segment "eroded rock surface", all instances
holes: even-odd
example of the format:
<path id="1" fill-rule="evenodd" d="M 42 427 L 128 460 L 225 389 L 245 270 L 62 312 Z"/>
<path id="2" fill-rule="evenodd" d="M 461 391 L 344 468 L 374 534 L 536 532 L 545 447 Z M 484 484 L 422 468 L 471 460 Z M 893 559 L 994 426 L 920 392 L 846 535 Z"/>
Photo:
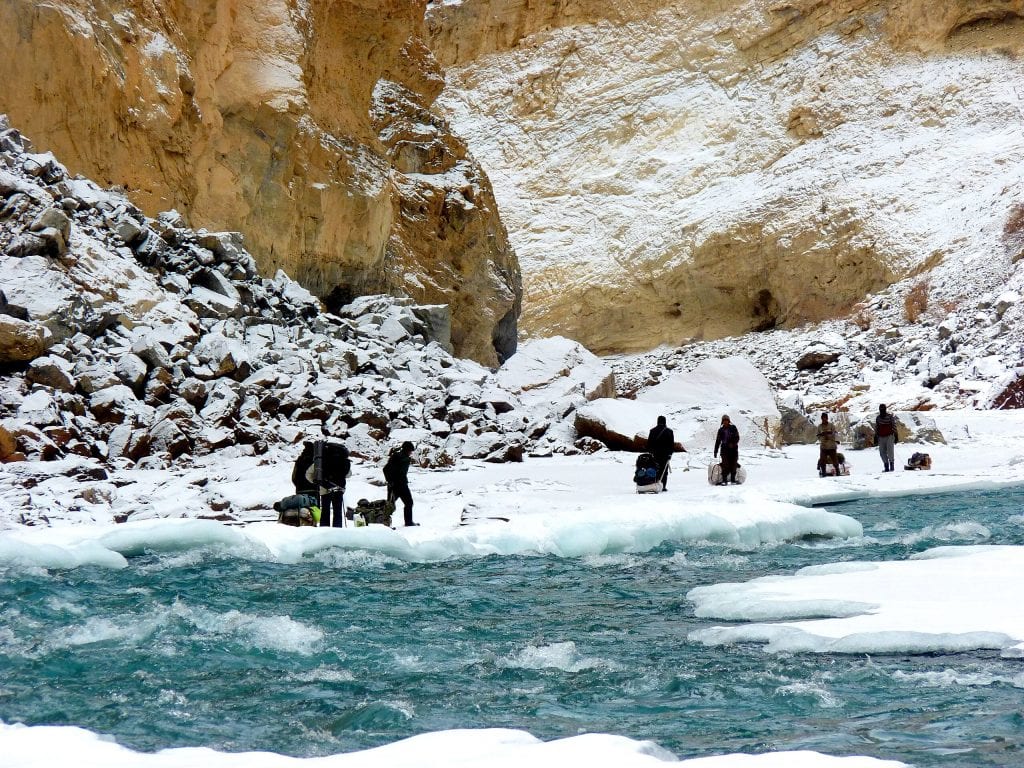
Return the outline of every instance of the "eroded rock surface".
<path id="1" fill-rule="evenodd" d="M 264 276 L 282 269 L 336 307 L 359 295 L 393 291 L 430 304 L 451 295 L 453 339 L 458 352 L 492 365 L 514 352 L 521 287 L 517 262 L 499 219 L 487 176 L 431 106 L 443 83 L 439 67 L 422 42 L 424 1 L 220 0 L 208 3 L 115 0 L 102 2 L 16 0 L 0 6 L 0 110 L 41 146 L 56 153 L 72 173 L 82 173 L 104 186 L 121 185 L 147 216 L 175 208 L 196 229 L 241 231 Z M 57 227 L 42 227 L 16 244 L 22 254 L 59 252 L 66 247 Z M 379 93 L 400 88 L 403 97 L 387 104 L 395 112 L 381 121 Z"/>
<path id="2" fill-rule="evenodd" d="M 467 0 L 428 5 L 431 47 L 450 68 L 440 101 L 495 182 L 495 194 L 524 270 L 527 299 L 521 324 L 530 335 L 568 335 L 598 352 L 634 351 L 846 317 L 867 297 L 917 275 L 931 274 L 933 302 L 961 303 L 965 267 L 979 294 L 997 288 L 1020 253 L 1020 198 L 1024 164 L 1021 95 L 1005 86 L 1024 77 L 1024 4 L 1018 0 L 904 0 L 884 4 L 875 0 L 735 0 L 614 3 L 500 0 Z"/>

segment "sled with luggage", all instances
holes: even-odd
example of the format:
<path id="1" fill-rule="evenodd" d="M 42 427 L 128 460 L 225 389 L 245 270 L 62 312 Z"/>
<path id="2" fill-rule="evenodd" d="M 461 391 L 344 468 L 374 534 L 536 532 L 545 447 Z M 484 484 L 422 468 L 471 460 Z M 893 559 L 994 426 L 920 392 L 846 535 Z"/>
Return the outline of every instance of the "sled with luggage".
<path id="1" fill-rule="evenodd" d="M 321 513 L 317 498 L 310 494 L 295 494 L 283 498 L 273 504 L 273 508 L 278 514 L 277 522 L 281 524 L 296 527 L 315 526 L 319 524 Z"/>
<path id="2" fill-rule="evenodd" d="M 822 461 L 820 456 L 817 463 L 817 470 L 820 477 L 836 476 L 835 469 L 831 461 Z M 851 474 L 852 466 L 847 460 L 843 452 L 838 452 L 837 457 L 839 468 L 839 474 L 842 476 L 847 476 Z"/>
<path id="3" fill-rule="evenodd" d="M 641 453 L 637 458 L 635 465 L 635 470 L 633 479 L 637 493 L 658 493 L 663 490 L 665 477 L 659 475 L 659 468 L 657 460 L 651 453 Z M 665 466 L 666 475 L 669 467 Z"/>
<path id="4" fill-rule="evenodd" d="M 932 462 L 929 454 L 917 452 L 914 452 L 908 460 L 904 468 L 906 470 L 930 470 L 932 467 Z"/>
<path id="5" fill-rule="evenodd" d="M 711 485 L 723 485 L 723 474 L 721 462 L 714 462 L 708 465 L 708 483 Z M 743 484 L 747 478 L 747 472 L 741 465 L 737 465 L 735 476 L 736 484 Z"/>
<path id="6" fill-rule="evenodd" d="M 347 508 L 346 517 L 358 527 L 374 524 L 378 524 L 392 527 L 391 519 L 396 507 L 393 501 L 386 499 L 370 501 L 366 499 L 359 499 L 355 508 Z"/>

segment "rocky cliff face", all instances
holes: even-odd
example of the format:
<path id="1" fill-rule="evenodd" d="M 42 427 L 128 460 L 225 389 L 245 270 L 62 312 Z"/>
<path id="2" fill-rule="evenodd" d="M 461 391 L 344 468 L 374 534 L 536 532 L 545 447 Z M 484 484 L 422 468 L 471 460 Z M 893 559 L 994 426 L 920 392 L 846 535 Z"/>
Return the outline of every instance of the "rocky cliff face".
<path id="1" fill-rule="evenodd" d="M 899 294 L 927 275 L 933 310 L 949 312 L 1006 283 L 1020 250 L 1010 246 L 1024 186 L 1024 71 L 1024 4 L 1019 0 L 901 0 L 743 0 L 640 2 L 465 0 L 428 5 L 431 44 L 440 60 L 451 64 L 440 103 L 495 180 L 495 193 L 526 275 L 523 326 L 528 334 L 562 333 L 600 352 L 628 351 L 857 315 L 859 303 L 896 283 Z"/>
<path id="2" fill-rule="evenodd" d="M 453 340 L 457 352 L 491 365 L 515 350 L 516 320 L 521 292 L 518 264 L 496 210 L 489 181 L 466 148 L 431 107 L 443 84 L 440 69 L 422 41 L 424 2 L 349 0 L 219 0 L 209 3 L 122 0 L 41 2 L 18 0 L 0 5 L 0 109 L 42 149 L 52 149 L 72 171 L 124 189 L 148 215 L 175 207 L 197 228 L 241 230 L 264 275 L 282 267 L 332 306 L 367 292 L 405 292 L 418 301 L 450 303 L 453 315 Z"/>

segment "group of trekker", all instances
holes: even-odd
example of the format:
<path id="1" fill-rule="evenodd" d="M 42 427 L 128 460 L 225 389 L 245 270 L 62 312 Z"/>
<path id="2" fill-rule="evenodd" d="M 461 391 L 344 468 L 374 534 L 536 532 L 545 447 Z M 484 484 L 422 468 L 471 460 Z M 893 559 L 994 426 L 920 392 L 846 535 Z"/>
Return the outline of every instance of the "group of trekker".
<path id="1" fill-rule="evenodd" d="M 671 458 L 675 450 L 675 440 L 673 431 L 667 426 L 666 416 L 659 416 L 655 427 L 650 430 L 645 446 L 646 450 L 655 460 L 657 471 L 657 480 L 661 483 L 661 491 L 666 491 Z M 721 425 L 717 433 L 714 451 L 716 459 L 721 452 L 721 479 L 718 484 L 737 483 L 739 434 L 737 428 L 732 424 L 728 415 L 724 415 L 721 420 Z M 679 447 L 685 452 L 685 447 Z"/>
<path id="2" fill-rule="evenodd" d="M 882 460 L 884 473 L 894 471 L 895 452 L 894 445 L 899 441 L 896 418 L 887 409 L 886 404 L 880 404 L 874 425 L 875 433 L 875 442 Z M 836 425 L 830 422 L 827 413 L 823 413 L 817 433 L 819 448 L 818 472 L 821 477 L 826 477 L 828 465 L 833 467 L 835 476 L 842 474 L 841 465 L 845 463 L 840 458 Z"/>
<path id="3" fill-rule="evenodd" d="M 713 452 L 715 458 L 721 457 L 721 471 L 716 485 L 738 484 L 737 473 L 739 466 L 738 448 L 740 439 L 738 430 L 728 415 L 723 415 L 716 436 Z M 662 491 L 667 490 L 667 481 L 670 461 L 675 449 L 674 433 L 667 425 L 666 416 L 659 416 L 655 427 L 649 431 L 645 450 L 654 457 Z M 818 473 L 824 478 L 830 465 L 836 476 L 844 474 L 843 461 L 838 451 L 839 442 L 836 426 L 830 422 L 828 414 L 823 412 L 817 434 L 819 445 Z M 894 472 L 894 445 L 899 441 L 896 419 L 887 409 L 886 404 L 880 404 L 875 422 L 875 441 L 882 459 L 884 472 Z"/>
<path id="4" fill-rule="evenodd" d="M 347 447 L 342 443 L 326 440 L 306 441 L 294 464 L 291 478 L 296 494 L 305 494 L 317 500 L 320 513 L 319 523 L 320 527 L 341 527 L 345 526 L 346 512 L 344 504 L 344 493 L 347 479 L 351 473 L 351 463 Z M 408 473 L 415 448 L 412 442 L 406 441 L 390 453 L 382 470 L 387 488 L 387 501 L 393 510 L 395 502 L 401 499 L 403 506 L 404 525 L 409 526 L 419 525 L 413 521 L 413 501 L 408 479 Z"/>
<path id="5" fill-rule="evenodd" d="M 316 500 L 319 511 L 319 526 L 324 527 L 344 527 L 346 516 L 344 493 L 347 479 L 351 473 L 351 463 L 348 450 L 344 444 L 327 440 L 306 441 L 293 467 L 292 480 L 296 494 L 304 494 Z M 383 468 L 388 503 L 392 510 L 398 499 L 402 501 L 405 526 L 417 526 L 413 519 L 413 501 L 408 479 L 414 448 L 413 442 L 406 441 L 391 452 Z M 736 484 L 739 465 L 738 449 L 740 438 L 738 430 L 728 415 L 723 415 L 716 436 L 713 452 L 715 458 L 721 457 L 721 472 L 717 481 L 718 485 Z M 646 450 L 654 459 L 661 490 L 666 492 L 670 461 L 676 449 L 675 437 L 664 416 L 659 416 L 646 441 Z M 827 413 L 822 413 L 817 433 L 819 445 L 818 473 L 825 478 L 830 464 L 836 476 L 843 474 L 843 462 L 838 451 L 837 427 L 830 421 Z M 886 472 L 894 471 L 894 445 L 898 440 L 896 420 L 883 403 L 875 420 L 875 440 Z"/>

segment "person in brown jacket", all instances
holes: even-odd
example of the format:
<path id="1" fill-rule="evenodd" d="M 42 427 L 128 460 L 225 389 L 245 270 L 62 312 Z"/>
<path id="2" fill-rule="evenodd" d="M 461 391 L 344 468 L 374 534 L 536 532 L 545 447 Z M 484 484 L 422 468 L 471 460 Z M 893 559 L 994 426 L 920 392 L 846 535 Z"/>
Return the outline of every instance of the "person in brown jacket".
<path id="1" fill-rule="evenodd" d="M 840 476 L 840 468 L 838 458 L 838 444 L 836 426 L 829 422 L 828 414 L 823 413 L 817 434 L 820 450 L 818 465 L 819 475 L 824 478 L 826 474 L 825 466 L 829 463 L 833 465 L 836 477 Z"/>

